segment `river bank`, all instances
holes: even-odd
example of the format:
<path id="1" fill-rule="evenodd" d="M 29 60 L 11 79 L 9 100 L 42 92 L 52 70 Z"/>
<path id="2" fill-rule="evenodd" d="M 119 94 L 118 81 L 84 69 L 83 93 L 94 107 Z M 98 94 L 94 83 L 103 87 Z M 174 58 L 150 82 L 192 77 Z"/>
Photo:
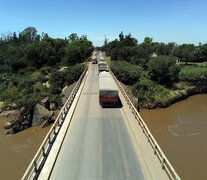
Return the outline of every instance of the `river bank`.
<path id="1" fill-rule="evenodd" d="M 169 70 L 166 72 L 160 73 L 160 67 L 163 71 L 163 66 L 167 64 L 163 62 L 167 61 L 167 57 L 162 57 L 164 60 L 159 63 L 155 61 L 155 65 L 150 68 L 158 67 L 151 72 L 151 70 L 149 67 L 149 63 L 144 66 L 141 64 L 132 63 L 124 61 L 117 60 L 111 61 L 110 57 L 107 57 L 107 62 L 112 71 L 119 81 L 123 83 L 127 92 L 129 88 L 129 96 L 132 92 L 131 96 L 134 102 L 134 98 L 138 99 L 138 104 L 137 108 L 145 109 L 149 109 L 164 108 L 169 106 L 188 97 L 196 94 L 207 93 L 207 66 L 206 62 L 196 63 L 191 64 L 189 63 L 182 63 L 172 64 L 176 71 L 170 75 L 166 74 L 172 72 Z"/>
<path id="2" fill-rule="evenodd" d="M 207 84 L 205 83 L 200 84 L 196 86 L 183 85 L 180 87 L 179 87 L 181 83 L 179 83 L 176 85 L 177 90 L 170 89 L 166 90 L 165 91 L 164 93 L 162 92 L 156 94 L 153 100 L 148 99 L 148 100 L 139 101 L 137 97 L 135 96 L 133 92 L 134 90 L 134 86 L 128 86 L 121 83 L 122 87 L 124 88 L 128 95 L 130 99 L 134 105 L 137 109 L 154 109 L 165 108 L 170 106 L 175 103 L 186 99 L 191 96 L 198 94 L 203 94 L 207 93 Z"/>
<path id="3" fill-rule="evenodd" d="M 154 101 L 145 101 L 139 102 L 139 107 L 143 109 L 149 109 L 164 108 L 168 107 L 173 104 L 180 101 L 184 100 L 193 95 L 200 94 L 202 94 L 207 93 L 207 84 L 201 84 L 203 85 L 193 86 L 187 86 L 184 88 L 176 90 L 169 90 L 168 94 L 166 93 L 163 94 L 161 91 L 160 94 L 157 95 L 158 97 L 155 96 L 155 97 Z"/>

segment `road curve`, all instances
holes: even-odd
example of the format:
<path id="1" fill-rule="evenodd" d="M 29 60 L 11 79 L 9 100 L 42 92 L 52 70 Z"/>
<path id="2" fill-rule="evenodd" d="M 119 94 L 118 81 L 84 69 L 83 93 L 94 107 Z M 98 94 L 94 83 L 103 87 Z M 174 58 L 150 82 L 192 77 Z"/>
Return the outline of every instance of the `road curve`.
<path id="1" fill-rule="evenodd" d="M 51 175 L 50 179 L 94 180 L 100 179 L 107 180 L 124 180 L 128 179 L 133 180 L 139 180 L 146 179 L 146 177 L 139 159 L 133 145 L 130 135 L 126 126 L 124 113 L 122 112 L 122 108 L 103 108 L 99 105 L 98 96 L 98 68 L 96 64 L 91 64 L 89 70 L 89 74 L 72 119 L 70 127 L 67 133 Z"/>

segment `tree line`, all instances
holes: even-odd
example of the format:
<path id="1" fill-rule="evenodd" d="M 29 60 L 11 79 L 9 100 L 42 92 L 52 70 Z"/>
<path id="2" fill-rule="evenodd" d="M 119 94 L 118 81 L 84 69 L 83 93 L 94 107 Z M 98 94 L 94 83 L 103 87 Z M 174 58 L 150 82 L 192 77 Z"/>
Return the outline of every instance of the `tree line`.
<path id="1" fill-rule="evenodd" d="M 115 41 L 107 42 L 107 38 L 104 43 L 104 44 L 101 48 L 102 50 L 106 52 L 111 56 L 113 60 L 123 60 L 129 62 L 139 64 L 137 63 L 141 63 L 146 64 L 150 59 L 152 54 L 155 53 L 159 56 L 164 55 L 168 56 L 172 56 L 178 59 L 182 62 L 203 62 L 207 61 L 207 44 L 201 44 L 200 42 L 198 46 L 197 46 L 193 44 L 185 44 L 179 45 L 173 42 L 172 42 L 165 44 L 166 43 L 153 42 L 153 38 L 147 37 L 146 36 L 144 40 L 142 43 L 138 44 L 138 40 L 137 39 L 132 37 L 130 33 L 128 35 L 124 35 L 122 31 L 119 35 L 119 38 L 114 40 Z"/>
<path id="2" fill-rule="evenodd" d="M 28 27 L 18 34 L 14 33 L 9 35 L 5 35 L 0 38 L 0 60 L 1 66 L 1 70 L 5 69 L 8 73 L 8 67 L 12 71 L 17 71 L 27 66 L 31 66 L 36 68 L 40 68 L 45 65 L 54 66 L 61 63 L 67 65 L 73 65 L 77 63 L 84 62 L 90 55 L 93 50 L 92 42 L 87 40 L 87 36 L 83 36 L 79 37 L 75 32 L 67 37 L 69 38 L 61 39 L 56 39 L 49 37 L 47 33 L 42 33 L 42 35 L 37 34 L 36 28 L 32 27 Z M 6 68 L 2 66 L 9 66 Z"/>
<path id="3" fill-rule="evenodd" d="M 106 38 L 104 44 L 100 49 L 105 52 L 105 54 L 111 57 L 111 69 L 120 81 L 127 85 L 130 85 L 134 95 L 138 97 L 139 101 L 142 105 L 154 107 L 159 106 L 163 107 L 173 99 L 175 94 L 179 95 L 180 94 L 173 91 L 186 90 L 194 86 L 198 86 L 202 84 L 206 84 L 207 76 L 207 52 L 207 44 L 199 43 L 198 47 L 193 44 L 186 44 L 178 45 L 174 42 L 165 44 L 163 43 L 153 42 L 153 38 L 146 37 L 142 43 L 138 44 L 138 40 L 130 35 L 132 34 L 124 35 L 122 31 L 114 41 L 108 42 Z"/>
<path id="4" fill-rule="evenodd" d="M 79 76 L 84 69 L 84 63 L 91 54 L 94 48 L 91 41 L 88 40 L 86 35 L 79 37 L 75 32 L 64 39 L 57 38 L 57 39 L 51 37 L 46 33 L 39 34 L 35 27 L 26 27 L 23 31 L 18 33 L 14 32 L 9 34 L 5 34 L 1 35 L 0 40 L 0 101 L 4 102 L 7 104 L 15 102 L 19 107 L 29 105 L 31 102 L 40 100 L 46 96 L 50 97 L 51 102 L 55 102 L 59 107 L 61 104 L 61 97 L 60 95 L 62 87 L 67 84 L 69 85 L 78 79 Z M 51 87 L 47 87 L 42 84 L 48 81 Z M 58 70 L 62 67 L 67 67 L 67 69 L 60 71 Z"/>

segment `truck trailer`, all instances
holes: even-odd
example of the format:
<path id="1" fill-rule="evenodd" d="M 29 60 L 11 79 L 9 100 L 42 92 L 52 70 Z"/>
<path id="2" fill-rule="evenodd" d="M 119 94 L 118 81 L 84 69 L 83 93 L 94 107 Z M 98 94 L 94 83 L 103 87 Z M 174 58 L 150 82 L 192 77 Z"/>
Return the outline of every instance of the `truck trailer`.
<path id="1" fill-rule="evenodd" d="M 100 62 L 99 61 L 98 66 L 99 73 L 103 71 L 108 71 L 107 64 L 106 62 Z"/>
<path id="2" fill-rule="evenodd" d="M 99 61 L 101 62 L 105 62 L 105 59 L 102 57 L 101 56 Z"/>
<path id="3" fill-rule="evenodd" d="M 114 104 L 118 103 L 119 99 L 118 94 L 118 88 L 113 78 L 109 72 L 104 71 L 99 73 L 99 101 L 100 105 L 107 104 Z"/>

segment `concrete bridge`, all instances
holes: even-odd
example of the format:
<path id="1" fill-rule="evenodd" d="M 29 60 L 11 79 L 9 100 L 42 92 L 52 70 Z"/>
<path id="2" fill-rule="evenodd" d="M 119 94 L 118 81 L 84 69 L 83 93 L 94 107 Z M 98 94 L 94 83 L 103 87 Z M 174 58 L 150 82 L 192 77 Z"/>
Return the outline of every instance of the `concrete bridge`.
<path id="1" fill-rule="evenodd" d="M 99 105 L 98 68 L 96 64 L 91 64 L 88 70 L 84 71 L 72 93 L 62 109 L 60 114 L 47 135 L 37 153 L 25 173 L 22 179 L 61 179 L 94 180 L 98 179 L 109 180 L 122 180 L 131 179 L 137 180 L 148 179 L 161 180 L 172 179 L 179 180 L 180 178 L 164 154 L 137 111 L 134 107 L 123 89 L 111 71 L 119 89 L 119 96 L 123 106 L 115 108 L 103 108 Z"/>

